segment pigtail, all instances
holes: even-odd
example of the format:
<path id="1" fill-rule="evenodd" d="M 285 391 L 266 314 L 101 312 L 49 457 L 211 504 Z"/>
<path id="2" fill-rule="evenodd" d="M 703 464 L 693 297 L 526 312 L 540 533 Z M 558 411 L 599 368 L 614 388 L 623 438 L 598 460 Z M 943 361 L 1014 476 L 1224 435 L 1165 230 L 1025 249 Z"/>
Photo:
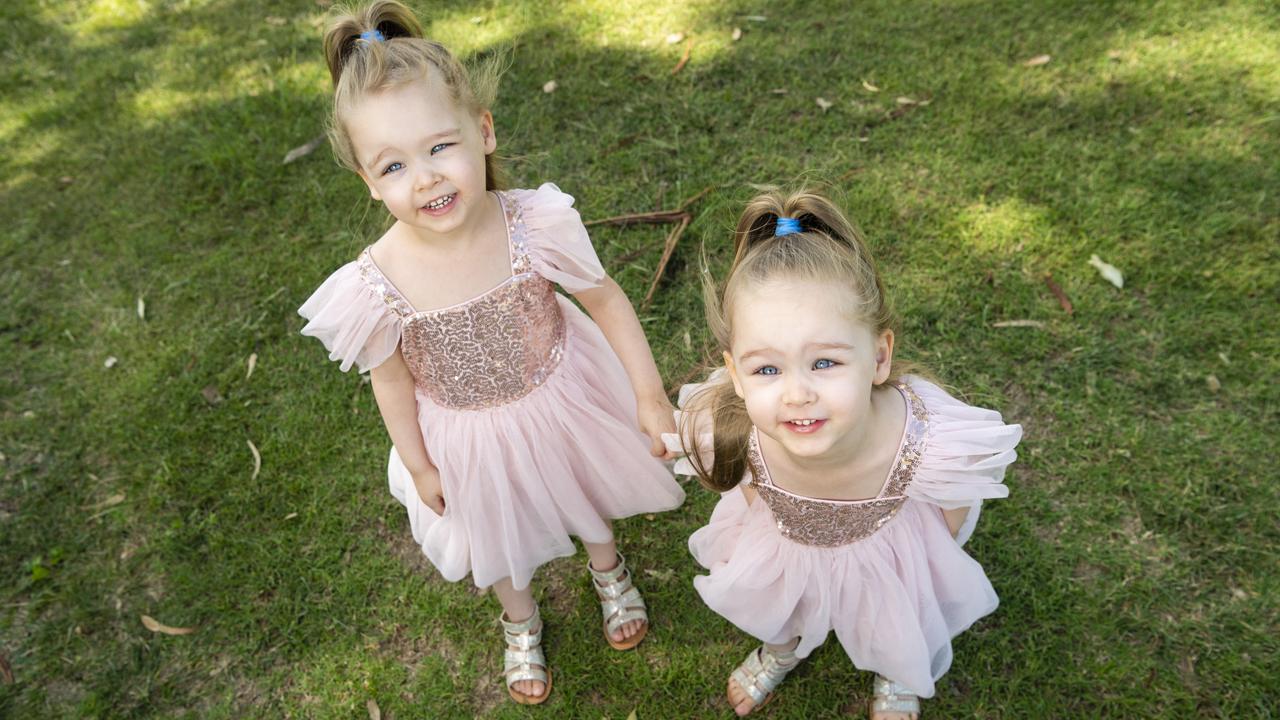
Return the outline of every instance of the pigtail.
<path id="1" fill-rule="evenodd" d="M 718 492 L 726 492 L 739 485 L 748 469 L 747 448 L 752 425 L 743 401 L 736 393 L 731 379 L 726 375 L 708 386 L 689 399 L 678 429 L 682 450 L 692 465 L 701 484 L 708 489 Z M 704 454 L 704 448 L 689 447 L 693 439 L 708 434 L 713 438 L 710 457 Z M 711 427 L 699 427 L 703 423 L 710 423 Z"/>
<path id="2" fill-rule="evenodd" d="M 384 51 L 377 44 L 400 38 L 423 38 L 423 32 L 418 20 L 407 7 L 393 0 L 378 0 L 363 6 L 341 10 L 331 23 L 324 36 L 324 54 L 335 88 L 347 65 L 360 49 L 375 53 Z"/>

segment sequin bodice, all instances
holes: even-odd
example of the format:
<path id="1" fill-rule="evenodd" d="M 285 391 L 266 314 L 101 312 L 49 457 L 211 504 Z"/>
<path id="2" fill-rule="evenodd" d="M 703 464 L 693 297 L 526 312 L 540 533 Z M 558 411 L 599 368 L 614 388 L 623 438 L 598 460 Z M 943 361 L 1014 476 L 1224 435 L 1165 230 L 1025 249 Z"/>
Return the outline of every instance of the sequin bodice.
<path id="1" fill-rule="evenodd" d="M 758 433 L 754 428 L 749 438 L 748 461 L 753 477 L 751 484 L 770 509 L 783 536 L 801 544 L 823 547 L 837 547 L 869 537 L 895 515 L 905 502 L 904 492 L 915 473 L 927 438 L 928 412 L 920 398 L 909 386 L 900 383 L 896 386 L 907 402 L 907 418 L 902 441 L 886 481 L 877 497 L 866 500 L 825 500 L 794 494 L 773 484 L 759 444 Z"/>
<path id="2" fill-rule="evenodd" d="M 474 411 L 503 405 L 523 397 L 545 382 L 561 360 L 565 336 L 565 321 L 552 283 L 534 272 L 526 242 L 526 232 L 519 204 L 509 194 L 498 192 L 505 216 L 512 263 L 512 276 L 494 288 L 461 304 L 435 310 L 416 311 L 379 269 L 366 249 L 359 258 L 360 275 L 402 319 L 401 350 L 416 385 L 440 406 Z"/>

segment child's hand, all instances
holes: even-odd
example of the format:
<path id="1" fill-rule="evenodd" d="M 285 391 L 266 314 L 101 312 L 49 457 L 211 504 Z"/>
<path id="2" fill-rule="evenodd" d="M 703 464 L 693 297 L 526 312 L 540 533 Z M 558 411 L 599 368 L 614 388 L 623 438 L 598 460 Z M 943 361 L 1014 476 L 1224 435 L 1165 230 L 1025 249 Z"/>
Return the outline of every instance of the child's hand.
<path id="1" fill-rule="evenodd" d="M 443 489 L 438 470 L 433 468 L 428 471 L 413 474 L 412 478 L 417 491 L 422 501 L 438 515 L 443 516 L 445 509 L 445 501 L 443 495 Z"/>
<path id="2" fill-rule="evenodd" d="M 662 438 L 663 433 L 673 434 L 677 431 L 674 419 L 674 408 L 665 395 L 659 395 L 655 397 L 639 398 L 637 405 L 638 418 L 640 430 L 651 438 L 651 454 L 666 461 L 675 458 L 675 453 L 668 450 Z"/>

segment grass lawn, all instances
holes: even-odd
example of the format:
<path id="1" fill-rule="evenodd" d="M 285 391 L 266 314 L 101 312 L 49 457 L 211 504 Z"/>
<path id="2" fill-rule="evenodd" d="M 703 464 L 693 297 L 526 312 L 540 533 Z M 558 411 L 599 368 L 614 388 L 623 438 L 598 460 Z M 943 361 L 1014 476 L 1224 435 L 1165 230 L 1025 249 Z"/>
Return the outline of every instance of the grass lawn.
<path id="1" fill-rule="evenodd" d="M 643 320 L 665 378 L 688 379 L 708 347 L 696 277 L 700 244 L 718 272 L 727 268 L 729 231 L 753 183 L 827 182 L 865 230 L 903 320 L 899 346 L 974 402 L 997 408 L 1027 431 L 1005 501 L 989 504 L 970 547 L 1001 595 L 1001 609 L 955 641 L 955 660 L 925 718 L 1280 718 L 1280 478 L 1276 474 L 1280 348 L 1280 7 L 1273 2 L 768 2 L 744 0 L 509 2 L 431 2 L 428 31 L 463 55 L 513 49 L 495 114 L 499 141 L 517 186 L 556 181 L 589 219 L 670 207 L 710 185 Z M 654 613 L 654 630 L 638 652 L 615 654 L 599 638 L 598 610 L 579 557 L 549 564 L 536 580 L 556 687 L 546 707 L 521 709 L 505 697 L 496 600 L 440 579 L 413 544 L 402 509 L 385 489 L 386 438 L 366 379 L 337 371 L 294 312 L 315 286 L 386 226 L 359 179 L 334 165 L 327 147 L 284 165 L 286 152 L 322 134 L 329 88 L 319 49 L 324 0 L 10 0 L 0 10 L 0 498 L 0 717 L 365 718 L 373 701 L 385 717 L 724 718 L 724 678 L 754 643 L 698 601 L 686 541 L 716 499 L 693 485 L 682 509 L 617 525 Z M 763 718 L 863 715 L 872 682 L 830 641 L 794 674 Z M 649 288 L 667 227 L 594 230 L 604 263 L 636 302 Z M 1123 289 L 1109 285 L 1087 261 L 1094 253 L 1124 272 Z M 195 632 L 175 637 L 147 630 L 141 615 Z M 1044 279 L 1049 274 L 1074 308 L 1069 315 Z"/>

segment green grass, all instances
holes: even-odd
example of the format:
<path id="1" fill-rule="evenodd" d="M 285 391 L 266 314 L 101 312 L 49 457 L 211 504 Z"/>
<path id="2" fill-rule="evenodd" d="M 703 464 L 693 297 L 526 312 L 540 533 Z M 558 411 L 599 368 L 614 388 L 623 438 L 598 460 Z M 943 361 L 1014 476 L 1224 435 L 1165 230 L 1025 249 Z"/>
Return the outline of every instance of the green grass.
<path id="1" fill-rule="evenodd" d="M 551 180 L 576 196 L 586 219 L 669 206 L 712 184 L 644 321 L 664 376 L 686 377 L 707 346 L 695 276 L 700 242 L 723 271 L 735 214 L 756 183 L 828 182 L 868 235 L 904 321 L 899 345 L 975 402 L 995 407 L 1027 430 L 1007 500 L 991 504 L 970 547 L 1002 596 L 1001 610 L 956 640 L 956 660 L 925 717 L 1280 717 L 1277 441 L 1280 272 L 1280 10 L 1270 2 L 564 2 L 529 2 L 432 2 L 429 31 L 464 55 L 514 48 L 496 114 L 500 145 L 520 186 Z M 724 717 L 724 677 L 754 643 L 699 603 L 685 539 L 707 516 L 715 498 L 693 487 L 681 510 L 619 523 L 620 538 L 644 582 L 656 627 L 638 653 L 616 654 L 604 647 L 581 558 L 551 563 L 537 579 L 557 686 L 547 706 L 532 711 L 510 704 L 501 685 L 496 601 L 439 579 L 414 548 L 402 511 L 384 487 L 385 439 L 367 383 L 328 364 L 318 343 L 300 336 L 295 309 L 326 275 L 379 233 L 384 215 L 325 149 L 285 166 L 285 152 L 321 134 L 327 105 L 318 2 L 14 0 L 0 6 L 0 363 L 0 647 L 16 681 L 0 684 L 0 717 L 364 717 L 370 699 L 389 717 Z M 871 683 L 831 641 L 795 673 L 763 717 L 800 718 L 863 712 Z M 634 300 L 642 297 L 660 254 L 664 227 L 595 231 L 600 255 Z M 1123 291 L 1106 284 L 1086 262 L 1093 252 L 1125 271 Z M 145 631 L 140 614 L 197 632 L 176 638 Z M 1042 281 L 1050 272 L 1076 306 L 1068 317 Z M 664 42 L 673 31 L 694 39 L 689 65 L 672 75 L 684 45 Z M 993 328 L 995 321 L 1027 319 L 1043 328 Z M 930 101 L 896 114 L 898 96 Z M 263 455 L 256 480 L 247 440 Z"/>

